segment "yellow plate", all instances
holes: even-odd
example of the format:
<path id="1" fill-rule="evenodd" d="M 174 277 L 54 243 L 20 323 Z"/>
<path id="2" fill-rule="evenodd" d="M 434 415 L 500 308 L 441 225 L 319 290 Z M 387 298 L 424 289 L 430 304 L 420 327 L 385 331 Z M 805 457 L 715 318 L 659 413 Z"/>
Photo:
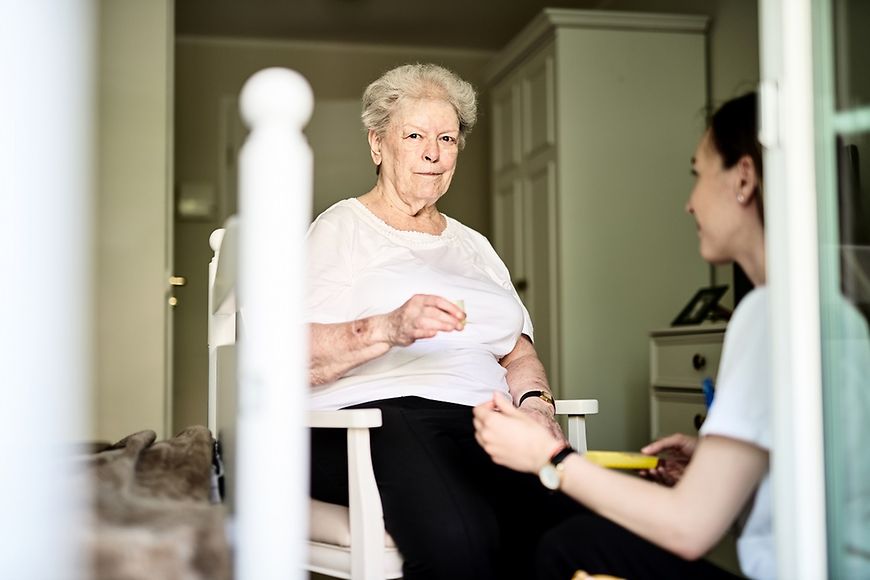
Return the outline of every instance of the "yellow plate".
<path id="1" fill-rule="evenodd" d="M 603 451 L 587 451 L 584 457 L 588 460 L 599 465 L 609 468 L 616 469 L 653 469 L 658 463 L 658 457 L 646 455 L 641 453 L 633 452 Z"/>

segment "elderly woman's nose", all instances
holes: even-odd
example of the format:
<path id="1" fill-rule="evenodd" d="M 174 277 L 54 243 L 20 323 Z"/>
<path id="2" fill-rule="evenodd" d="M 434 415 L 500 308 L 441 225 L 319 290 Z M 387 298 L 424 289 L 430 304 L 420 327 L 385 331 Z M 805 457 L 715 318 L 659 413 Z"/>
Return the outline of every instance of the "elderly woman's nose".
<path id="1" fill-rule="evenodd" d="M 433 162 L 437 162 L 440 156 L 440 153 L 437 141 L 427 141 L 423 154 L 426 161 Z"/>

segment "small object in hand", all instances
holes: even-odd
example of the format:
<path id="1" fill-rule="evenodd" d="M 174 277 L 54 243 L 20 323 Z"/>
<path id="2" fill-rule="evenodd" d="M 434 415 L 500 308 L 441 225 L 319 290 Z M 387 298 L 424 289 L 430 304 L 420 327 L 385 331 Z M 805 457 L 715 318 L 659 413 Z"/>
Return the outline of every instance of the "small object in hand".
<path id="1" fill-rule="evenodd" d="M 588 460 L 601 466 L 613 469 L 646 470 L 653 469 L 657 467 L 660 462 L 658 457 L 635 452 L 603 451 L 587 451 L 583 456 Z"/>
<path id="2" fill-rule="evenodd" d="M 465 307 L 464 300 L 462 299 L 455 299 L 457 300 L 452 300 L 453 304 L 454 304 L 458 307 L 465 312 Z M 460 330 L 463 330 L 467 321 L 467 316 L 466 319 L 462 321 L 461 325 Z"/>
<path id="3" fill-rule="evenodd" d="M 596 574 L 593 575 L 589 574 L 583 570 L 577 570 L 573 575 L 571 580 L 591 580 L 595 579 L 600 580 L 623 580 L 620 578 L 608 575 L 604 575 Z"/>

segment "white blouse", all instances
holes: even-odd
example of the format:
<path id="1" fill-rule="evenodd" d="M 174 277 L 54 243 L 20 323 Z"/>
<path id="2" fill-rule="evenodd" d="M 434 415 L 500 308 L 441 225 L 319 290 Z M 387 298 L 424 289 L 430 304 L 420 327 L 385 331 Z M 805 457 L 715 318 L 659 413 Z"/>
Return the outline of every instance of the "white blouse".
<path id="1" fill-rule="evenodd" d="M 322 213 L 309 228 L 307 242 L 309 281 L 306 312 L 308 322 L 321 323 L 345 322 L 395 310 L 416 294 L 434 294 L 453 301 L 463 300 L 468 320 L 463 331 L 441 332 L 432 338 L 419 340 L 406 347 L 392 347 L 386 354 L 351 370 L 339 380 L 312 388 L 311 409 L 336 409 L 374 400 L 410 396 L 476 406 L 491 397 L 494 390 L 508 393 L 505 371 L 498 361 L 513 350 L 521 333 L 534 338 L 530 317 L 511 283 L 508 270 L 485 237 L 448 216 L 446 230 L 439 235 L 395 230 L 372 213 L 356 198 L 340 201 Z"/>

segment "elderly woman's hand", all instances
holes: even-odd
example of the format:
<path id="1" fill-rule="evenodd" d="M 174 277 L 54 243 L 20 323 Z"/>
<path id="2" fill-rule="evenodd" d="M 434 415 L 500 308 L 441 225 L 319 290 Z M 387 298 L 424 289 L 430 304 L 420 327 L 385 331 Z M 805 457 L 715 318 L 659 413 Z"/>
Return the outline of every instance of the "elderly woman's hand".
<path id="1" fill-rule="evenodd" d="M 434 337 L 438 332 L 456 331 L 464 328 L 466 316 L 463 310 L 447 299 L 433 295 L 418 294 L 413 296 L 400 307 L 386 315 L 387 334 L 389 344 L 396 346 L 407 346 L 419 339 Z"/>
<path id="2" fill-rule="evenodd" d="M 481 446 L 491 457 L 495 463 L 506 466 L 515 470 L 533 473 L 537 472 L 564 443 L 561 437 L 555 437 L 552 432 L 529 414 L 516 408 L 500 394 L 495 393 L 493 399 L 475 407 L 474 412 L 475 438 Z"/>

